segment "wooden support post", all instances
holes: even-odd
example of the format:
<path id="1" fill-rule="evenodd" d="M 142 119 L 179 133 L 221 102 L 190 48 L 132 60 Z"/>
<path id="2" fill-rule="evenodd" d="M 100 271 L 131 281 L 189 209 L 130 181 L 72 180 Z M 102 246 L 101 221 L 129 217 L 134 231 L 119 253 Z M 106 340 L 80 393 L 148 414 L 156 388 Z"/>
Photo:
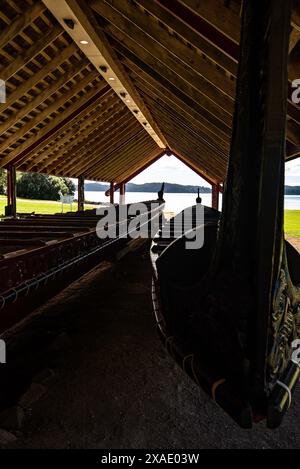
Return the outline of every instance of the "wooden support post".
<path id="1" fill-rule="evenodd" d="M 213 184 L 212 187 L 212 208 L 216 209 L 217 211 L 219 208 L 219 198 L 220 188 L 219 184 Z"/>
<path id="2" fill-rule="evenodd" d="M 8 169 L 7 170 L 7 205 L 5 208 L 5 215 L 7 216 L 11 216 L 16 217 L 16 212 L 17 214 L 16 207 L 16 168 L 14 165 L 10 165 Z"/>
<path id="3" fill-rule="evenodd" d="M 85 194 L 84 189 L 84 176 L 80 175 L 78 179 L 78 210 L 79 212 L 84 211 Z"/>
<path id="4" fill-rule="evenodd" d="M 125 203 L 125 183 L 121 183 L 120 185 L 120 189 L 119 202 L 120 205 L 124 205 Z"/>
<path id="5" fill-rule="evenodd" d="M 110 203 L 113 204 L 114 204 L 114 184 L 112 181 L 110 184 Z"/>

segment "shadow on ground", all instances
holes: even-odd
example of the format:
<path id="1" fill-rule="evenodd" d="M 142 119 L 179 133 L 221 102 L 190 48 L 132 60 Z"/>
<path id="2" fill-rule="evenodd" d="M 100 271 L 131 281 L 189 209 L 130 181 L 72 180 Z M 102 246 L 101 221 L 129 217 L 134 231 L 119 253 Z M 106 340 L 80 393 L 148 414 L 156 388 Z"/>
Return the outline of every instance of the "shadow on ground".
<path id="1" fill-rule="evenodd" d="M 300 407 L 299 390 L 281 428 L 270 432 L 263 422 L 250 431 L 240 429 L 200 390 L 191 382 L 166 354 L 157 336 L 150 297 L 151 271 L 147 246 L 142 251 L 129 255 L 112 271 L 108 265 L 109 274 L 103 280 L 103 270 L 97 269 L 74 284 L 53 300 L 43 310 L 44 317 L 60 317 L 60 328 L 68 339 L 63 346 L 57 348 L 52 366 L 56 375 L 47 386 L 47 392 L 25 412 L 25 418 L 17 440 L 8 446 L 12 448 L 180 448 L 300 448 Z"/>

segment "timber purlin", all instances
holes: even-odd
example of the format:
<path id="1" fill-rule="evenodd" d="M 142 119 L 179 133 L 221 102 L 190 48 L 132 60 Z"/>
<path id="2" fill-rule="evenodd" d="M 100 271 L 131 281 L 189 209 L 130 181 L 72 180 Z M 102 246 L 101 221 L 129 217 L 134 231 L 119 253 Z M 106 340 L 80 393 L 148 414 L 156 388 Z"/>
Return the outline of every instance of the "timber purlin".
<path id="1" fill-rule="evenodd" d="M 73 0 L 69 2 L 81 25 L 88 25 L 93 36 L 109 52 L 112 70 L 117 70 L 142 107 L 157 131 L 166 140 L 166 147 L 181 155 L 185 162 L 219 184 L 226 175 L 234 105 L 240 30 L 241 0 L 235 0 L 225 3 L 221 0 L 198 2 L 194 0 L 102 0 L 87 0 L 84 11 L 80 8 L 81 0 Z M 158 143 L 148 144 L 151 137 L 128 108 L 123 120 L 130 126 L 135 119 L 136 125 L 129 136 L 120 132 L 116 116 L 103 112 L 113 98 L 116 113 L 126 106 L 126 99 L 104 82 L 101 70 L 96 70 L 84 48 L 74 40 L 68 27 L 48 9 L 52 0 L 18 0 L 14 2 L 3 0 L 0 7 L 0 58 L 1 62 L 0 77 L 6 80 L 7 102 L 0 106 L 0 119 L 3 125 L 0 140 L 0 166 L 16 165 L 19 171 L 33 171 L 56 175 L 65 175 L 121 183 L 121 176 L 116 182 L 116 174 L 125 173 L 128 178 L 152 159 Z M 289 66 L 289 91 L 287 137 L 287 161 L 300 155 L 300 107 L 291 102 L 291 81 L 299 77 L 300 27 L 299 11 L 295 8 L 292 15 Z M 85 155 L 92 139 L 95 150 L 92 156 L 93 164 L 87 165 Z M 112 134 L 109 151 L 104 137 L 110 128 Z M 139 139 L 140 131 L 144 137 Z"/>

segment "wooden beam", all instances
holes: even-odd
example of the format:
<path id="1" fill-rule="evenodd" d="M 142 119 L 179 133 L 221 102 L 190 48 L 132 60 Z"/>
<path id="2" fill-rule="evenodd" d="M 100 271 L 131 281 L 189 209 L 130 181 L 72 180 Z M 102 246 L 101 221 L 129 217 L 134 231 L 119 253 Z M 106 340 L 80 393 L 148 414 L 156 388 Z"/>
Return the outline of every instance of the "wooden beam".
<path id="1" fill-rule="evenodd" d="M 213 184 L 212 187 L 212 208 L 219 210 L 219 203 L 220 185 L 218 184 Z"/>
<path id="2" fill-rule="evenodd" d="M 179 0 L 179 2 L 206 21 L 209 24 L 238 45 L 240 41 L 240 33 L 241 23 L 239 15 L 226 6 L 224 0 L 211 0 L 207 1 L 191 0 Z"/>
<path id="3" fill-rule="evenodd" d="M 106 106 L 100 107 L 98 111 L 87 118 L 77 131 L 68 132 L 66 135 L 61 138 L 35 158 L 28 164 L 27 169 L 29 171 L 36 166 L 36 170 L 42 172 L 56 160 L 71 153 L 73 156 L 80 148 L 84 148 L 87 143 L 86 140 L 90 134 L 99 128 L 109 118 L 114 115 L 114 108 L 119 101 L 116 95 L 113 100 L 109 100 Z M 96 122 L 91 125 L 91 122 L 97 118 Z M 108 113 L 111 108 L 113 109 L 108 115 Z"/>
<path id="4" fill-rule="evenodd" d="M 125 203 L 125 183 L 123 182 L 119 184 L 119 203 L 120 205 L 124 205 Z"/>
<path id="5" fill-rule="evenodd" d="M 38 163 L 43 160 L 40 155 L 34 156 L 45 148 L 46 152 L 56 144 L 56 139 L 63 133 L 69 136 L 73 133 L 73 126 L 91 112 L 99 103 L 106 96 L 111 93 L 111 89 L 107 86 L 102 87 L 103 83 L 97 85 L 95 94 L 85 101 L 83 103 L 77 111 L 77 107 L 74 113 L 74 117 L 61 122 L 53 131 L 51 131 L 47 137 L 43 137 L 35 144 L 30 148 L 22 153 L 22 155 L 17 157 L 17 161 L 16 163 L 17 167 L 22 167 L 22 170 L 29 171 L 28 166 L 21 166 L 28 160 L 34 157 L 34 161 Z"/>
<path id="6" fill-rule="evenodd" d="M 201 137 L 190 128 L 189 125 L 177 118 L 173 118 L 169 115 L 159 109 L 160 110 L 156 109 L 154 114 L 162 120 L 162 125 L 166 133 L 172 135 L 172 134 L 182 141 L 186 138 L 189 143 L 196 145 L 195 146 L 198 150 L 199 155 L 205 155 L 206 161 L 208 157 L 215 161 L 216 165 L 220 166 L 224 166 L 226 163 L 228 154 L 220 149 L 215 149 L 206 139 Z"/>
<path id="7" fill-rule="evenodd" d="M 146 162 L 139 163 L 136 168 L 132 168 L 128 171 L 124 173 L 123 171 L 122 175 L 123 177 L 122 182 L 125 184 L 142 172 L 149 167 L 155 162 L 159 160 L 166 152 L 165 150 L 161 150 L 157 149 L 152 152 L 153 153 L 148 155 L 147 160 Z M 105 193 L 106 197 L 110 195 L 110 189 L 108 189 Z M 120 184 L 116 184 L 114 188 L 115 190 L 119 189 Z M 117 177 L 117 181 L 120 176 L 121 176 L 120 173 Z"/>
<path id="8" fill-rule="evenodd" d="M 16 17 L 13 22 L 6 27 L 1 33 L 0 38 L 0 49 L 2 49 L 26 28 L 39 16 L 47 9 L 44 4 L 38 1 L 32 5 Z"/>
<path id="9" fill-rule="evenodd" d="M 0 70 L 0 78 L 6 81 L 21 70 L 28 63 L 35 58 L 35 56 L 42 52 L 45 49 L 63 33 L 63 29 L 58 25 L 54 26 L 49 31 L 35 42 L 27 49 L 22 52 L 12 63 L 5 67 Z"/>
<path id="10" fill-rule="evenodd" d="M 16 169 L 14 165 L 10 165 L 7 170 L 7 187 L 8 195 L 7 197 L 8 205 L 5 210 L 5 215 L 8 216 L 16 217 L 17 212 L 16 199 Z"/>
<path id="11" fill-rule="evenodd" d="M 298 30 L 300 33 L 300 6 L 298 1 L 294 1 L 293 5 L 292 20 L 291 22 L 294 29 Z"/>
<path id="12" fill-rule="evenodd" d="M 80 175 L 78 179 L 78 210 L 79 212 L 84 211 L 85 194 L 84 191 L 84 176 Z"/>
<path id="13" fill-rule="evenodd" d="M 15 91 L 8 95 L 5 103 L 1 104 L 0 112 L 3 112 L 13 104 L 21 98 L 25 96 L 28 91 L 33 88 L 48 75 L 58 67 L 64 62 L 70 58 L 77 50 L 77 46 L 72 43 L 60 52 L 36 73 L 27 80 L 22 83 L 17 87 Z"/>
<path id="14" fill-rule="evenodd" d="M 232 75 L 236 77 L 237 69 L 237 60 L 236 60 L 223 52 L 210 41 L 208 40 L 181 17 L 176 15 L 173 8 L 172 11 L 173 1 L 171 6 L 171 10 L 169 10 L 166 4 L 151 0 L 138 0 L 138 3 L 155 17 L 168 28 L 170 28 L 184 40 L 190 43 L 216 64 Z"/>
<path id="15" fill-rule="evenodd" d="M 169 35 L 164 29 L 163 32 L 156 23 L 152 25 L 145 30 L 140 29 L 145 27 L 145 22 L 150 22 L 149 18 L 137 26 L 132 20 L 133 12 L 138 8 L 127 7 L 125 2 L 109 0 L 106 4 L 97 0 L 92 0 L 92 7 L 108 21 L 100 27 L 115 40 L 122 45 L 123 49 L 129 50 L 151 67 L 160 67 L 161 71 L 165 67 L 170 73 L 183 79 L 192 86 L 198 87 L 199 91 L 204 94 L 225 110 L 232 111 L 235 93 L 226 88 L 228 77 L 224 78 L 224 75 L 216 67 L 215 71 L 223 85 L 222 91 L 215 87 L 208 81 L 199 73 L 195 67 L 189 68 L 187 59 L 185 65 L 181 62 L 182 54 L 175 58 L 172 43 L 176 43 L 173 37 L 169 36 L 169 48 L 164 48 L 162 42 L 164 37 Z M 300 77 L 300 67 L 296 60 L 290 64 L 290 76 L 296 77 Z M 240 18 L 236 11 L 229 10 L 232 17 L 236 16 L 235 23 L 240 25 Z M 151 31 L 155 31 L 156 27 L 157 33 L 154 40 L 151 36 Z M 288 137 L 297 144 L 297 139 L 294 140 L 291 133 Z M 229 101 L 226 104 L 224 101 L 227 97 Z M 181 47 L 188 49 L 183 43 Z M 147 59 L 143 51 L 147 51 Z M 113 3 L 113 9 L 108 3 Z M 174 5 L 169 2 L 165 2 L 172 6 Z M 200 76 L 202 80 L 201 84 L 199 81 Z M 126 10 L 130 11 L 126 16 Z M 300 115 L 298 109 L 296 113 Z M 131 15 L 130 19 L 126 18 Z M 139 15 L 143 15 L 140 11 Z M 169 49 L 173 51 L 171 54 Z M 152 57 L 152 61 L 148 62 Z"/>
<path id="16" fill-rule="evenodd" d="M 159 128 L 138 94 L 132 83 L 119 63 L 117 57 L 111 47 L 105 36 L 98 27 L 93 14 L 86 3 L 84 4 L 76 0 L 60 0 L 59 4 L 56 0 L 44 0 L 44 2 L 60 23 L 67 31 L 93 64 L 97 70 L 101 72 L 103 77 L 117 93 L 135 117 L 160 147 L 164 148 L 167 144 Z M 70 17 L 75 20 L 76 26 L 73 30 L 69 30 L 62 19 Z M 84 38 L 88 42 L 83 45 L 80 41 Z M 133 113 L 136 109 L 140 110 L 138 114 Z"/>
<path id="17" fill-rule="evenodd" d="M 159 73 L 156 66 L 151 67 L 129 54 L 131 59 L 123 59 L 123 63 L 132 71 L 131 76 L 138 78 L 143 71 L 144 80 L 147 84 L 147 79 L 146 74 L 151 79 L 151 83 L 157 82 L 157 86 L 162 87 L 171 95 L 173 95 L 178 99 L 185 103 L 188 107 L 192 109 L 217 128 L 221 129 L 226 127 L 229 129 L 231 128 L 233 108 L 233 102 L 228 105 L 226 110 L 222 108 L 208 98 L 198 90 L 195 89 L 185 82 L 181 80 L 177 80 L 174 74 L 165 69 Z"/>
<path id="18" fill-rule="evenodd" d="M 82 170 L 87 175 L 95 168 L 100 164 L 104 164 L 104 160 L 109 158 L 111 155 L 115 155 L 120 147 L 131 148 L 129 143 L 133 138 L 136 146 L 137 146 L 141 139 L 145 138 L 144 134 L 144 130 L 139 127 L 134 127 L 128 131 L 128 126 L 125 121 L 125 124 L 120 132 L 121 136 L 117 143 L 115 142 L 111 143 L 111 136 L 106 138 L 100 142 L 97 142 L 90 151 L 90 153 L 86 154 L 83 162 L 79 162 L 73 166 L 72 165 L 71 171 L 78 169 Z"/>
<path id="19" fill-rule="evenodd" d="M 132 54 L 130 58 L 134 57 L 138 58 L 150 67 L 162 74 L 165 69 L 166 76 L 174 75 L 173 80 L 183 80 L 183 87 L 187 84 L 203 94 L 224 110 L 229 110 L 233 107 L 234 97 L 222 92 L 217 88 L 192 66 L 179 60 L 170 50 L 148 35 L 133 23 L 111 8 L 105 9 L 105 19 L 114 23 L 106 23 L 101 26 L 102 30 L 117 43 L 115 47 L 124 57 L 129 56 L 128 51 Z"/>
<path id="20" fill-rule="evenodd" d="M 89 63 L 87 59 L 84 59 L 79 61 L 76 65 L 72 65 L 67 67 L 65 72 L 58 79 L 53 82 L 33 99 L 22 107 L 9 118 L 2 123 L 0 129 L 0 135 L 2 135 L 9 129 L 13 127 L 26 116 L 48 99 L 67 83 L 87 67 Z M 18 135 L 22 136 L 22 126 L 21 129 L 2 144 L 4 145 L 8 140 L 13 142 L 18 139 Z M 41 114 L 47 116 L 51 114 L 50 106 L 40 113 L 38 117 L 40 121 Z M 4 147 L 0 145 L 0 151 L 3 151 Z M 58 100 L 55 100 L 55 108 Z M 27 126 L 29 129 L 29 122 Z"/>
<path id="21" fill-rule="evenodd" d="M 297 28 L 292 28 L 292 30 L 290 34 L 289 52 L 290 55 L 291 53 L 299 41 L 300 39 L 300 30 L 296 29 Z"/>
<path id="22" fill-rule="evenodd" d="M 116 179 L 117 181 L 121 179 L 122 179 L 122 182 L 126 183 L 128 182 L 136 176 L 152 165 L 162 157 L 165 153 L 165 151 L 158 151 L 158 149 L 156 149 L 151 152 L 146 154 L 146 156 L 141 159 L 142 160 L 137 162 L 131 167 L 125 171 L 124 170 L 116 174 Z"/>
<path id="23" fill-rule="evenodd" d="M 129 168 L 138 160 L 142 160 L 142 156 L 144 153 L 148 153 L 154 149 L 152 140 L 141 135 L 128 142 L 121 148 L 119 148 L 109 154 L 104 155 L 103 161 L 103 165 L 100 170 L 97 170 L 98 160 L 96 164 L 88 174 L 91 178 L 96 177 L 105 180 L 109 180 L 113 173 L 114 175 L 114 180 L 117 171 L 124 171 Z"/>
<path id="24" fill-rule="evenodd" d="M 86 168 L 94 164 L 94 155 L 97 150 L 97 156 L 100 146 L 102 151 L 102 145 L 107 145 L 112 146 L 115 144 L 115 140 L 119 141 L 119 139 L 122 141 L 123 134 L 127 132 L 130 136 L 131 127 L 137 122 L 135 121 L 128 123 L 128 112 L 127 109 L 117 114 L 112 120 L 111 125 L 106 128 L 101 132 L 98 131 L 92 139 L 88 139 L 83 142 L 76 148 L 70 151 L 70 156 L 66 161 L 64 156 L 60 154 L 60 158 L 57 163 L 55 160 L 52 165 L 47 170 L 47 172 L 51 173 L 51 171 L 64 175 L 69 174 L 69 171 L 79 171 L 83 173 L 86 171 Z M 115 130 L 117 125 L 118 127 L 118 135 L 116 136 Z"/>
<path id="25" fill-rule="evenodd" d="M 212 185 L 217 183 L 217 181 L 213 178 L 208 175 L 206 171 L 201 169 L 201 168 L 196 166 L 195 163 L 190 161 L 188 156 L 183 155 L 181 152 L 176 149 L 172 148 L 170 148 L 171 151 L 174 156 L 182 162 L 188 167 L 202 178 L 207 182 Z"/>
<path id="26" fill-rule="evenodd" d="M 162 126 L 165 120 L 171 120 L 188 130 L 191 134 L 196 136 L 201 141 L 208 145 L 215 152 L 224 154 L 228 154 L 229 148 L 229 142 L 230 134 L 226 136 L 220 131 L 219 136 L 209 130 L 208 126 L 203 125 L 198 121 L 191 118 L 190 114 L 185 113 L 182 108 L 170 103 L 161 96 L 157 91 L 154 93 L 153 91 L 149 92 L 149 88 L 145 90 L 138 82 L 137 84 L 145 101 L 152 111 L 154 113 L 159 113 L 162 124 Z"/>
<path id="27" fill-rule="evenodd" d="M 189 47 L 177 39 L 166 30 L 158 25 L 154 18 L 146 15 L 141 11 L 126 0 L 92 0 L 91 5 L 94 10 L 107 19 L 108 15 L 116 26 L 115 17 L 117 12 L 132 23 L 133 27 L 136 25 L 150 37 L 161 44 L 166 49 L 172 53 L 176 58 L 195 70 L 207 80 L 211 82 L 214 86 L 229 96 L 234 96 L 235 88 L 234 82 L 224 73 L 223 74 L 211 63 L 195 50 Z"/>
<path id="28" fill-rule="evenodd" d="M 201 127 L 208 130 L 210 135 L 214 134 L 218 140 L 228 142 L 228 138 L 230 138 L 231 130 L 228 126 L 223 125 L 218 128 L 189 106 L 175 95 L 171 93 L 162 86 L 156 81 L 141 72 L 138 74 L 136 73 L 132 74 L 137 87 L 139 88 L 141 92 L 152 97 L 155 101 L 157 96 L 160 100 L 160 102 L 169 104 L 167 105 L 177 111 L 179 116 L 183 114 L 189 118 L 193 122 Z"/>
<path id="29" fill-rule="evenodd" d="M 60 107 L 65 105 L 67 101 L 75 95 L 79 93 L 79 91 L 85 87 L 94 80 L 97 76 L 97 72 L 93 70 L 81 79 L 77 84 L 67 91 L 63 93 L 61 97 L 56 100 L 42 111 L 34 118 L 24 125 L 21 128 L 11 135 L 0 144 L 0 153 L 7 149 L 14 144 L 20 139 L 25 136 L 30 131 L 38 125 L 42 123 L 48 116 L 57 111 Z M 0 162 L 0 167 L 8 163 L 2 163 L 6 160 L 5 156 Z M 45 127 L 51 126 L 51 122 Z"/>
<path id="30" fill-rule="evenodd" d="M 78 114 L 89 106 L 91 102 L 99 97 L 99 93 L 104 93 L 107 89 L 106 85 L 102 82 L 99 83 L 93 87 L 80 99 L 50 122 L 47 126 L 39 130 L 38 134 L 36 134 L 26 139 L 26 141 L 13 150 L 6 156 L 0 160 L 0 167 L 5 167 L 12 162 L 15 163 L 26 158 L 31 152 L 36 151 L 47 142 L 52 139 L 55 134 L 61 131 L 62 127 L 69 123 L 78 116 Z"/>
<path id="31" fill-rule="evenodd" d="M 114 204 L 114 184 L 112 181 L 110 184 L 110 203 L 113 204 Z"/>
<path id="32" fill-rule="evenodd" d="M 177 100 L 175 104 L 174 98 L 156 87 L 149 87 L 149 83 L 147 84 L 143 81 L 140 80 L 136 83 L 147 105 L 171 116 L 174 120 L 179 119 L 184 124 L 189 126 L 192 131 L 197 132 L 200 138 L 205 138 L 213 148 L 223 151 L 228 152 L 230 135 L 224 135 L 220 130 L 219 134 L 216 129 L 203 120 L 196 113 L 185 107 Z"/>

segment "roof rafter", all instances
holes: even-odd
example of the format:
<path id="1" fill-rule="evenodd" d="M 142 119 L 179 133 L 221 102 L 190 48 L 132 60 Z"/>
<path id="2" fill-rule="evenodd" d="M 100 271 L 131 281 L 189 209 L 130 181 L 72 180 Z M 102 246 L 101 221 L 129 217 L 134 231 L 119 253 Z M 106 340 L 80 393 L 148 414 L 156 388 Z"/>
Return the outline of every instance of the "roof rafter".
<path id="1" fill-rule="evenodd" d="M 54 134 L 60 131 L 64 125 L 69 124 L 71 120 L 77 117 L 80 110 L 84 110 L 86 106 L 90 104 L 90 100 L 92 101 L 95 96 L 99 97 L 99 92 L 103 93 L 108 90 L 107 86 L 102 82 L 100 82 L 93 86 L 84 96 L 71 106 L 61 113 L 36 134 L 33 135 L 27 138 L 24 143 L 20 144 L 7 155 L 0 160 L 0 167 L 5 167 L 10 164 L 15 164 L 19 161 L 26 159 L 32 151 L 36 151 L 40 146 L 45 145 L 45 142 L 51 140 Z"/>
<path id="2" fill-rule="evenodd" d="M 97 69 L 118 94 L 129 109 L 154 140 L 159 147 L 164 148 L 167 143 L 158 126 L 128 77 L 122 67 L 119 63 L 104 34 L 98 29 L 92 13 L 88 6 L 77 0 L 61 0 L 58 2 L 55 0 L 43 0 L 46 5 Z M 63 20 L 65 18 L 72 19 L 76 26 L 72 29 L 68 28 Z M 84 45 L 80 42 L 83 38 L 87 42 Z M 138 113 L 134 113 L 137 109 Z"/>

